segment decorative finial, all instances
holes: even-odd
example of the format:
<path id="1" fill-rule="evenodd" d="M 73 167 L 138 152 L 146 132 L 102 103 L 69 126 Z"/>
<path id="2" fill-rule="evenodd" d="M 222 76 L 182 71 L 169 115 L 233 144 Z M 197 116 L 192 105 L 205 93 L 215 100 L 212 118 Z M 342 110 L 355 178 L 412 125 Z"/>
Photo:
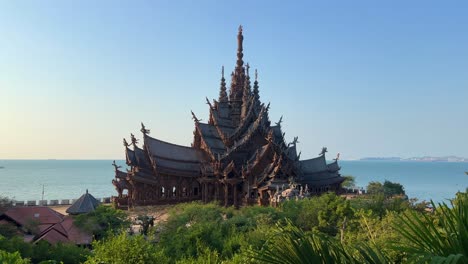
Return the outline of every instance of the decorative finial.
<path id="1" fill-rule="evenodd" d="M 221 70 L 222 75 L 220 87 L 219 100 L 219 102 L 227 102 L 228 100 L 227 93 L 226 84 L 224 76 L 224 66 L 222 66 L 222 72 Z"/>
<path id="2" fill-rule="evenodd" d="M 86 194 L 88 194 L 88 189 L 86 189 Z"/>
<path id="3" fill-rule="evenodd" d="M 150 130 L 145 128 L 145 124 L 144 126 L 143 122 L 141 122 L 141 130 L 140 131 L 145 135 L 149 134 L 150 132 Z"/>
<path id="4" fill-rule="evenodd" d="M 247 77 L 249 74 L 249 70 L 250 66 L 248 62 L 246 65 L 246 71 Z"/>
<path id="5" fill-rule="evenodd" d="M 131 132 L 131 138 L 132 144 L 135 148 L 136 147 L 136 143 L 137 144 L 139 140 L 135 138 L 135 137 Z"/>
<path id="6" fill-rule="evenodd" d="M 253 93 L 257 106 L 259 103 L 259 98 L 260 100 L 259 92 L 258 77 L 258 73 L 256 68 L 255 70 L 255 79 L 253 89 Z"/>
<path id="7" fill-rule="evenodd" d="M 126 147 L 130 146 L 129 145 L 125 138 L 123 138 L 123 145 Z"/>
<path id="8" fill-rule="evenodd" d="M 210 109 L 213 109 L 213 107 L 211 103 L 207 97 L 204 99 L 206 99 L 206 103 L 209 105 Z"/>
<path id="9" fill-rule="evenodd" d="M 114 166 L 116 172 L 120 167 L 121 169 L 121 166 L 118 166 L 115 161 L 115 159 L 112 164 L 112 166 Z"/>
<path id="10" fill-rule="evenodd" d="M 237 38 L 238 38 L 238 44 L 237 55 L 237 59 L 236 72 L 240 73 L 241 70 L 243 65 L 243 59 L 242 61 L 243 55 L 243 33 L 242 35 L 243 30 L 242 26 L 239 26 L 239 30 Z"/>
<path id="11" fill-rule="evenodd" d="M 336 155 L 335 161 L 338 161 L 340 157 L 340 153 L 337 153 L 337 157 Z"/>
<path id="12" fill-rule="evenodd" d="M 321 156 L 325 155 L 326 152 L 328 152 L 327 149 L 327 147 L 323 147 L 321 153 L 319 155 Z"/>
<path id="13" fill-rule="evenodd" d="M 197 123 L 198 123 L 202 120 L 200 119 L 198 119 L 194 113 L 195 112 L 191 111 L 192 117 L 193 120 Z"/>
<path id="14" fill-rule="evenodd" d="M 283 116 L 281 116 L 278 122 L 274 123 L 278 126 L 281 126 L 281 124 L 283 121 L 282 122 Z"/>

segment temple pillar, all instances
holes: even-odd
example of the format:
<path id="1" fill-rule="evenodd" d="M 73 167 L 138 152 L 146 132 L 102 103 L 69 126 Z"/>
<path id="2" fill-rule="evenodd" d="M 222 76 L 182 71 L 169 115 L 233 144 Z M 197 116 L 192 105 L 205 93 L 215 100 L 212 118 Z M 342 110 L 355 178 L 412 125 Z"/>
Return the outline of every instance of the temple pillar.
<path id="1" fill-rule="evenodd" d="M 215 201 L 218 201 L 219 199 L 219 184 L 217 181 L 215 184 L 215 196 L 214 194 L 215 198 L 214 196 Z"/>
<path id="2" fill-rule="evenodd" d="M 224 194 L 224 206 L 227 207 L 228 207 L 228 197 L 229 197 L 228 195 L 229 187 L 227 183 L 225 183 Z"/>
<path id="3" fill-rule="evenodd" d="M 238 191 L 237 184 L 234 184 L 232 185 L 233 189 L 233 200 L 234 198 L 233 204 L 235 208 L 238 208 L 239 207 L 238 202 Z"/>
<path id="4" fill-rule="evenodd" d="M 201 199 L 204 204 L 205 202 L 205 188 L 206 190 L 205 185 L 205 184 L 203 181 L 200 185 L 201 191 L 200 189 L 201 195 Z"/>

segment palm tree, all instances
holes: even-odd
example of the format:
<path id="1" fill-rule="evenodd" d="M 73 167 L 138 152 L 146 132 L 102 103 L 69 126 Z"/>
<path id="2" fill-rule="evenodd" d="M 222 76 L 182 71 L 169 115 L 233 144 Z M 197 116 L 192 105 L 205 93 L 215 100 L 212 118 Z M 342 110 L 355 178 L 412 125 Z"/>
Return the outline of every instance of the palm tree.
<path id="1" fill-rule="evenodd" d="M 253 260 L 259 263 L 286 264 L 314 264 L 321 263 L 325 264 L 332 263 L 388 263 L 388 259 L 376 249 L 366 244 L 355 245 L 353 248 L 347 248 L 337 239 L 318 233 L 310 232 L 306 233 L 288 221 L 286 226 L 277 225 L 274 234 L 265 244 L 261 250 L 255 251 L 251 251 L 250 255 Z"/>
<path id="2" fill-rule="evenodd" d="M 396 226 L 398 231 L 403 236 L 411 243 L 405 244 L 398 243 L 396 248 L 408 253 L 410 262 L 423 263 L 468 263 L 468 193 L 458 193 L 456 198 L 451 201 L 451 207 L 445 203 L 439 204 L 435 212 L 436 218 L 432 218 L 426 214 L 420 215 L 412 211 L 404 213 L 399 217 L 400 221 Z M 432 203 L 434 208 L 436 204 Z"/>

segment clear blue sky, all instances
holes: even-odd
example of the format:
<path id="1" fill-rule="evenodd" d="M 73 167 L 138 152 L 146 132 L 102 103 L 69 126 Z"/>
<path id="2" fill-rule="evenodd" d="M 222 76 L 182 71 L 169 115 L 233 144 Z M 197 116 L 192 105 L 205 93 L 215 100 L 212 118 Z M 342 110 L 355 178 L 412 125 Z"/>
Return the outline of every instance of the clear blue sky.
<path id="1" fill-rule="evenodd" d="M 130 132 L 140 136 L 140 121 L 144 122 L 154 137 L 188 146 L 192 140 L 193 125 L 190 110 L 206 121 L 208 110 L 204 97 L 217 98 L 221 64 L 230 72 L 235 65 L 237 28 L 240 23 L 244 26 L 244 59 L 259 71 L 261 99 L 271 103 L 270 117 L 274 123 L 284 114 L 283 127 L 289 140 L 298 135 L 303 158 L 309 158 L 319 153 L 322 146 L 328 146 L 330 158 L 340 151 L 343 158 L 370 156 L 468 155 L 468 2 L 456 1 L 432 3 L 425 1 L 325 1 L 320 3 L 272 1 L 153 1 L 36 1 L 0 1 L 0 158 L 123 159 L 122 137 L 129 137 Z"/>

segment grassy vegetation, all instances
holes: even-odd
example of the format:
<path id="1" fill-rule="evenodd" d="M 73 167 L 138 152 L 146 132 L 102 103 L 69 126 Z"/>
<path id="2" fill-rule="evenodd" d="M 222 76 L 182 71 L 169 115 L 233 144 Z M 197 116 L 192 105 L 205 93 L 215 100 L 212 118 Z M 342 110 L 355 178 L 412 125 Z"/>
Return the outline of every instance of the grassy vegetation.
<path id="1" fill-rule="evenodd" d="M 129 223 L 121 219 L 120 211 L 100 210 L 91 223 L 99 223 L 103 219 L 114 224 L 102 225 L 101 233 L 105 231 L 92 245 L 93 251 L 81 248 L 82 252 L 72 252 L 71 248 L 61 245 L 57 247 L 23 244 L 17 238 L 0 239 L 0 250 L 11 253 L 20 252 L 10 258 L 29 258 L 34 263 L 47 259 L 72 263 L 84 262 L 89 263 L 294 263 L 468 263 L 468 193 L 459 193 L 451 204 L 434 205 L 434 212 L 425 212 L 425 203 L 419 203 L 386 193 L 382 187 L 382 192 L 378 192 L 363 198 L 348 200 L 331 193 L 298 201 L 287 201 L 277 208 L 252 206 L 238 209 L 226 208 L 213 204 L 189 203 L 176 205 L 170 210 L 168 220 L 149 228 L 147 235 L 129 235 L 127 228 Z M 78 258 L 73 262 L 64 259 L 64 255 Z M 387 185 L 400 191 L 400 185 Z M 39 252 L 50 252 L 41 257 Z"/>

